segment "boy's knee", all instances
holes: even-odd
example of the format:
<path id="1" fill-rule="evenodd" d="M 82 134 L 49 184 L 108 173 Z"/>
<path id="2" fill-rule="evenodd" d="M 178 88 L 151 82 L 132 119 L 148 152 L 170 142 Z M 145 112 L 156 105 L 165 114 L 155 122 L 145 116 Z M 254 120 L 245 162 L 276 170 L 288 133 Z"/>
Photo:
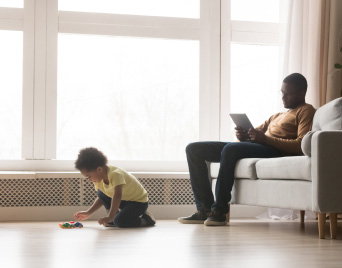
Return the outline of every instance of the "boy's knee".
<path id="1" fill-rule="evenodd" d="M 115 217 L 114 222 L 114 223 L 117 227 L 121 228 L 126 227 L 126 223 L 124 218 L 119 214 Z"/>

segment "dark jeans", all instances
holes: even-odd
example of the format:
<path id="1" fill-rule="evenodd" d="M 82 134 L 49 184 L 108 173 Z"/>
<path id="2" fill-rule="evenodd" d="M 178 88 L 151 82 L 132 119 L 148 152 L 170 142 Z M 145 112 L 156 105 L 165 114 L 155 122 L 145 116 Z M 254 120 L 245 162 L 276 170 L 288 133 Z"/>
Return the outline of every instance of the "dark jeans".
<path id="1" fill-rule="evenodd" d="M 141 226 L 141 220 L 140 216 L 146 211 L 148 206 L 148 202 L 144 203 L 131 201 L 124 201 L 122 200 L 120 204 L 120 212 L 115 215 L 114 222 L 115 225 L 122 228 L 133 227 L 137 227 Z M 107 212 L 110 210 L 112 199 L 103 193 L 102 191 L 98 190 L 97 195 L 107 211 Z"/>
<path id="2" fill-rule="evenodd" d="M 231 199 L 231 193 L 235 178 L 234 175 L 235 166 L 237 161 L 243 158 L 264 158 L 279 157 L 283 155 L 275 148 L 265 145 L 249 142 L 196 142 L 194 143 L 190 143 L 186 148 L 186 152 L 190 175 L 191 184 L 195 199 L 196 206 L 198 210 L 207 209 L 216 210 L 224 214 L 228 212 L 228 203 Z M 215 202 L 211 187 L 211 183 L 208 177 L 208 168 L 206 162 L 220 162 L 220 167 L 215 190 L 216 201 Z"/>

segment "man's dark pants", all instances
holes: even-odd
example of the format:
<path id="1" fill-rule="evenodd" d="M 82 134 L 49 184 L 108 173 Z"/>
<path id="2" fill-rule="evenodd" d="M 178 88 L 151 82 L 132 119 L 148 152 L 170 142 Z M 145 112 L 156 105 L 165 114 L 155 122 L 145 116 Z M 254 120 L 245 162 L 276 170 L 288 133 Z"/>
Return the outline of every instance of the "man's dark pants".
<path id="1" fill-rule="evenodd" d="M 186 152 L 190 175 L 191 184 L 195 199 L 197 210 L 208 209 L 215 210 L 221 213 L 226 214 L 228 211 L 228 203 L 231 199 L 231 193 L 234 182 L 234 172 L 237 161 L 243 158 L 264 158 L 281 157 L 282 155 L 280 151 L 270 146 L 249 142 L 197 142 L 191 143 L 186 147 Z M 220 162 L 220 167 L 215 190 L 216 201 L 215 202 L 211 187 L 211 184 L 208 178 L 208 170 L 206 162 Z"/>

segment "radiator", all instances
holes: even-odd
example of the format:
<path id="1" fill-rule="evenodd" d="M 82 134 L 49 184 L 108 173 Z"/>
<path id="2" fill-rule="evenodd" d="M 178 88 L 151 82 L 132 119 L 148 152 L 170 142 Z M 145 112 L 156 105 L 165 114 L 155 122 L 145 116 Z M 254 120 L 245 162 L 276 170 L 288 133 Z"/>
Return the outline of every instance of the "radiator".
<path id="1" fill-rule="evenodd" d="M 0 179 L 0 207 L 21 207 L 44 206 L 87 206 L 91 205 L 96 197 L 96 193 L 93 184 L 86 179 L 82 178 L 57 178 L 16 179 Z M 190 183 L 188 178 L 137 178 L 148 192 L 150 205 L 193 205 L 194 201 Z"/>
<path id="2" fill-rule="evenodd" d="M 27 212 L 26 217 L 20 218 L 14 215 L 15 211 L 28 211 L 33 208 L 42 213 L 49 212 L 56 213 L 55 217 L 47 215 L 46 220 L 52 220 L 64 214 L 60 211 L 65 211 L 65 218 L 70 217 L 72 211 L 81 210 L 91 206 L 96 197 L 96 193 L 93 184 L 86 179 L 81 177 L 79 173 L 32 173 L 30 177 L 21 178 L 20 175 L 12 175 L 7 178 L 5 174 L 1 174 L 0 183 L 0 220 L 34 220 Z M 188 174 L 169 174 L 165 173 L 159 174 L 137 173 L 135 175 L 147 191 L 149 198 L 149 206 L 158 214 L 159 218 L 173 218 L 180 215 L 170 215 L 170 211 L 178 211 L 182 214 L 185 213 L 184 209 L 194 212 L 194 200 L 189 179 Z M 41 220 L 46 218 L 38 217 Z"/>

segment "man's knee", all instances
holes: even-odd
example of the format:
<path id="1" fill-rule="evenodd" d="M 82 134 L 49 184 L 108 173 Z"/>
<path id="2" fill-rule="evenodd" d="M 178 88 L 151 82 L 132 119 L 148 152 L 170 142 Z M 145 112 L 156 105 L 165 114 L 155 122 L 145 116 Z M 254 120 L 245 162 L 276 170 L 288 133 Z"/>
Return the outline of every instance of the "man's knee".
<path id="1" fill-rule="evenodd" d="M 194 143 L 190 143 L 187 145 L 185 150 L 187 155 L 189 155 L 193 153 L 194 149 L 198 147 L 199 145 L 199 143 L 197 142 L 192 142 Z"/>
<path id="2" fill-rule="evenodd" d="M 233 143 L 228 143 L 223 149 L 221 153 L 222 157 L 232 156 L 240 154 L 243 146 L 240 145 L 243 145 L 239 142 L 231 142 Z"/>

